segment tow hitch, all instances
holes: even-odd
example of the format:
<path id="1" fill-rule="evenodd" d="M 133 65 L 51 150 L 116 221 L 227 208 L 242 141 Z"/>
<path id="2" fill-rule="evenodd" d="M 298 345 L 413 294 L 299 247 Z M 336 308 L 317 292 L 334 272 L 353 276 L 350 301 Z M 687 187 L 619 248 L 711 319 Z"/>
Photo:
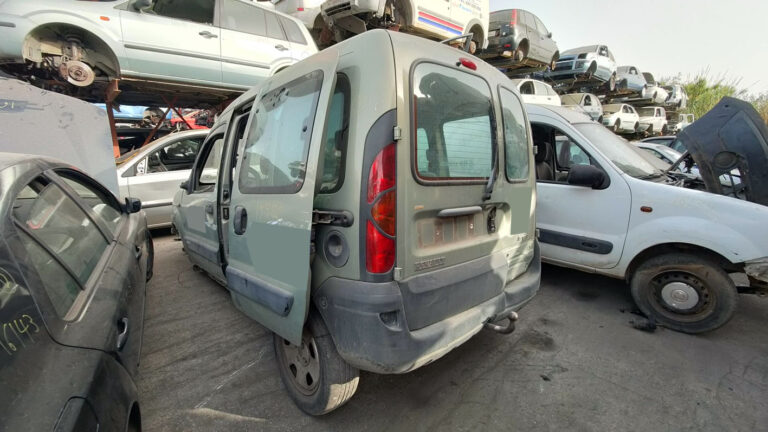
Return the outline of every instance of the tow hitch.
<path id="1" fill-rule="evenodd" d="M 518 314 L 513 311 L 508 314 L 504 319 L 508 320 L 508 324 L 505 326 L 500 325 L 489 322 L 485 323 L 484 328 L 494 331 L 501 334 L 511 334 L 515 329 L 515 323 L 518 319 Z M 496 321 L 498 322 L 502 320 Z"/>

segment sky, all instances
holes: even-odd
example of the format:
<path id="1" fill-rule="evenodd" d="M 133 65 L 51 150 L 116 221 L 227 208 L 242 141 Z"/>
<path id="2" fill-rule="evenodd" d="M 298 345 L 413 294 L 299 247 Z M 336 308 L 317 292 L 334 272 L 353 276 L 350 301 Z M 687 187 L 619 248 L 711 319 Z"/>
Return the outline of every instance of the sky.
<path id="1" fill-rule="evenodd" d="M 657 80 L 681 74 L 684 79 L 708 70 L 708 76 L 713 79 L 740 80 L 738 87 L 754 95 L 768 91 L 768 1 L 764 0 L 647 0 L 639 1 L 617 0 L 490 0 L 490 11 L 511 8 L 521 8 L 536 14 L 551 32 L 561 51 L 585 45 L 604 44 L 612 51 L 619 66 L 632 64 L 644 72 L 651 72 Z"/>

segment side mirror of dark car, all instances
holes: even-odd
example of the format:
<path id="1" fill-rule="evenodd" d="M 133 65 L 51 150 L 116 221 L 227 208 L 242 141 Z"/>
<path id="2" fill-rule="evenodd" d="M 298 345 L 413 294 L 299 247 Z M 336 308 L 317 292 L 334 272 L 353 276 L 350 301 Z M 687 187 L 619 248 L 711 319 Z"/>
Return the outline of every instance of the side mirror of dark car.
<path id="1" fill-rule="evenodd" d="M 125 200 L 125 212 L 129 214 L 137 213 L 142 210 L 142 205 L 141 200 L 137 198 L 127 197 Z"/>
<path id="2" fill-rule="evenodd" d="M 189 184 L 189 180 L 185 180 L 180 184 L 180 188 L 188 192 Z"/>
<path id="3" fill-rule="evenodd" d="M 552 32 L 549 32 L 547 35 L 547 37 L 551 39 L 552 37 Z"/>
<path id="4" fill-rule="evenodd" d="M 604 189 L 608 187 L 608 178 L 604 171 L 592 165 L 571 165 L 567 178 L 567 183 L 571 185 L 589 187 L 593 189 Z"/>
<path id="5" fill-rule="evenodd" d="M 150 7 L 152 6 L 152 0 L 131 0 L 128 4 L 129 9 L 130 9 L 137 12 Z"/>

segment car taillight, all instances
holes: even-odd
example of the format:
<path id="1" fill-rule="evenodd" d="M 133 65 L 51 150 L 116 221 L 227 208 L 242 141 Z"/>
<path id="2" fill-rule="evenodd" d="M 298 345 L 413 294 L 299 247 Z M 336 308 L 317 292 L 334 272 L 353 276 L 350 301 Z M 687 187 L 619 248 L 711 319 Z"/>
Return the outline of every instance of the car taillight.
<path id="1" fill-rule="evenodd" d="M 515 26 L 517 22 L 517 10 L 515 9 L 513 10 L 512 11 L 510 21 L 510 26 Z"/>
<path id="2" fill-rule="evenodd" d="M 381 150 L 374 160 L 369 173 L 368 181 L 367 200 L 368 204 L 373 204 L 371 210 L 371 220 L 368 220 L 366 227 L 366 267 L 369 273 L 386 273 L 393 267 L 395 258 L 395 243 L 394 239 L 396 223 L 396 193 L 395 186 L 396 150 L 395 143 L 391 143 Z"/>

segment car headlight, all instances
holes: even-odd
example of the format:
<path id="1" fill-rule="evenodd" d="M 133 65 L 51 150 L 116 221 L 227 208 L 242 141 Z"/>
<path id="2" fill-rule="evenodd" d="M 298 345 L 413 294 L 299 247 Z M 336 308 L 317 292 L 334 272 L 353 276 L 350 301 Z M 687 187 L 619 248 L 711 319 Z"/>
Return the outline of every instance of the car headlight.
<path id="1" fill-rule="evenodd" d="M 584 67 L 586 63 L 585 61 L 577 61 L 575 66 L 577 69 L 581 68 L 585 68 Z"/>

